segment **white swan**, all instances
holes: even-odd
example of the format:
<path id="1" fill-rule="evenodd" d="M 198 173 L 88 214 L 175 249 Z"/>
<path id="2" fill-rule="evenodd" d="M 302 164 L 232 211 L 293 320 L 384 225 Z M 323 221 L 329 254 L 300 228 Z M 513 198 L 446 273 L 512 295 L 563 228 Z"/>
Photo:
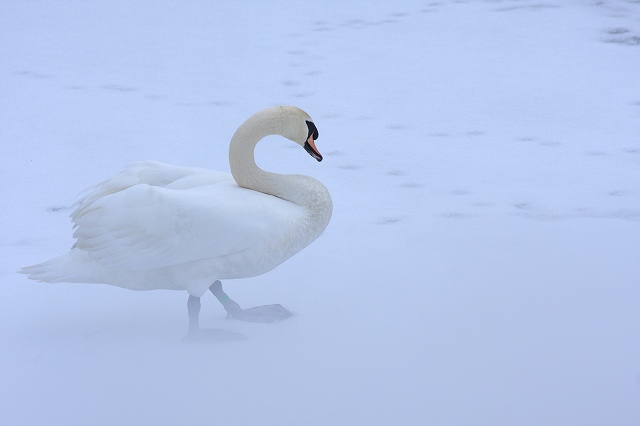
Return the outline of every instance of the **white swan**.
<path id="1" fill-rule="evenodd" d="M 332 200 L 326 187 L 314 178 L 300 175 L 285 175 L 267 172 L 257 166 L 254 159 L 254 147 L 266 135 L 281 135 L 301 145 L 318 161 L 323 160 L 314 143 L 319 134 L 312 120 L 302 109 L 290 106 L 281 106 L 263 110 L 250 117 L 236 131 L 230 142 L 229 158 L 231 174 L 203 169 L 172 166 L 151 161 L 136 163 L 112 178 L 100 184 L 77 203 L 71 216 L 74 223 L 76 241 L 69 253 L 37 265 L 26 267 L 19 271 L 31 279 L 48 282 L 104 283 L 134 290 L 170 289 L 188 291 L 189 329 L 191 335 L 199 330 L 198 316 L 201 296 L 210 288 L 232 317 L 249 321 L 276 321 L 292 315 L 278 304 L 243 310 L 224 293 L 218 280 L 257 276 L 274 268 L 314 241 L 328 225 L 332 212 Z"/>

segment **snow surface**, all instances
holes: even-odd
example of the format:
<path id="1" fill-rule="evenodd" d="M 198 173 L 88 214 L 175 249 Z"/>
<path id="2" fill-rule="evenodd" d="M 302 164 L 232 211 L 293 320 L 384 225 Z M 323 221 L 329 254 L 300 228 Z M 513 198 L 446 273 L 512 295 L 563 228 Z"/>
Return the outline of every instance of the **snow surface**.
<path id="1" fill-rule="evenodd" d="M 639 425 L 640 418 L 640 4 L 637 0 L 349 1 L 62 1 L 0 1 L 0 189 L 2 194 L 0 256 L 0 425 L 133 425 Z M 72 243 L 69 210 L 79 190 L 108 178 L 133 161 L 150 159 L 181 165 L 227 170 L 227 144 L 236 127 L 253 112 L 278 103 L 299 105 L 314 117 L 320 132 L 318 147 L 326 158 L 320 165 L 292 143 L 274 137 L 258 146 L 258 162 L 269 170 L 309 174 L 325 182 L 334 197 L 334 217 L 325 234 L 312 245 L 268 275 L 225 283 L 227 292 L 244 306 L 280 302 L 297 316 L 274 326 L 228 321 L 213 295 L 203 297 L 202 325 L 245 333 L 248 341 L 200 346 L 181 344 L 187 325 L 186 294 L 166 291 L 134 292 L 104 285 L 34 283 L 14 271 L 65 252 Z"/>

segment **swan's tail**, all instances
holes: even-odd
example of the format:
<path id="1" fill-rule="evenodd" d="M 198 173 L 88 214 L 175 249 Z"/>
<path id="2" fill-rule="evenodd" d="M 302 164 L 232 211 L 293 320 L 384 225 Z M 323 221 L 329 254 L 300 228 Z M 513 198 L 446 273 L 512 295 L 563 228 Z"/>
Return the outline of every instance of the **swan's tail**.
<path id="1" fill-rule="evenodd" d="M 95 267 L 86 254 L 78 249 L 72 249 L 69 253 L 49 260 L 39 264 L 24 267 L 16 272 L 27 275 L 29 279 L 44 282 L 54 283 L 59 282 L 77 282 L 90 283 L 95 282 Z"/>

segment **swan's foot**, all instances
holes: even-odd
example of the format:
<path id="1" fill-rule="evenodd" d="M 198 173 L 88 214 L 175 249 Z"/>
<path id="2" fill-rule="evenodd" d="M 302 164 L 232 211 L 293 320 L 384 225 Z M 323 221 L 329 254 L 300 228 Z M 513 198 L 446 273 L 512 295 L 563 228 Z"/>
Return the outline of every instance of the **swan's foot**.
<path id="1" fill-rule="evenodd" d="M 199 324 L 199 314 L 201 305 L 199 297 L 189 296 L 188 302 L 189 328 L 188 335 L 182 340 L 187 343 L 211 343 L 235 341 L 248 339 L 243 334 L 220 329 L 200 329 Z"/>
<path id="2" fill-rule="evenodd" d="M 245 309 L 241 309 L 233 312 L 227 311 L 229 317 L 239 320 L 253 322 L 270 323 L 284 320 L 292 316 L 293 314 L 285 308 L 279 304 L 272 304 Z"/>
<path id="3" fill-rule="evenodd" d="M 220 281 L 216 281 L 211 285 L 209 289 L 221 303 L 227 312 L 227 316 L 239 320 L 253 322 L 269 323 L 281 321 L 294 315 L 279 304 L 275 304 L 255 307 L 247 309 L 243 309 L 224 292 Z"/>

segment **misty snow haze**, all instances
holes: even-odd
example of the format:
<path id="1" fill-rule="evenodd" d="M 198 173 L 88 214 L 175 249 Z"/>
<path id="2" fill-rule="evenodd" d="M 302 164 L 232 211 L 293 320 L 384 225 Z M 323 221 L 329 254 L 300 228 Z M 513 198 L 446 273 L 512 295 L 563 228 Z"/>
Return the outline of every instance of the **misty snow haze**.
<path id="1" fill-rule="evenodd" d="M 133 425 L 530 425 L 640 425 L 640 339 L 640 2 L 632 0 L 564 1 L 505 0 L 357 2 L 244 1 L 216 2 L 0 1 L 0 189 L 3 200 L 0 212 L 0 425 Z M 257 164 L 268 171 L 310 175 L 327 185 L 335 204 L 330 225 L 313 244 L 271 272 L 254 278 L 224 281 L 225 291 L 244 307 L 281 302 L 295 316 L 273 325 L 229 320 L 211 293 L 202 297 L 201 325 L 244 334 L 247 340 L 209 345 L 185 345 L 187 292 L 137 292 L 101 284 L 38 284 L 15 270 L 66 253 L 73 243 L 70 214 L 79 192 L 114 175 L 129 164 L 143 160 L 228 171 L 228 142 L 238 126 L 255 111 L 279 104 L 297 105 L 312 116 L 319 131 L 320 164 L 286 138 L 268 137 L 257 146 Z"/>

